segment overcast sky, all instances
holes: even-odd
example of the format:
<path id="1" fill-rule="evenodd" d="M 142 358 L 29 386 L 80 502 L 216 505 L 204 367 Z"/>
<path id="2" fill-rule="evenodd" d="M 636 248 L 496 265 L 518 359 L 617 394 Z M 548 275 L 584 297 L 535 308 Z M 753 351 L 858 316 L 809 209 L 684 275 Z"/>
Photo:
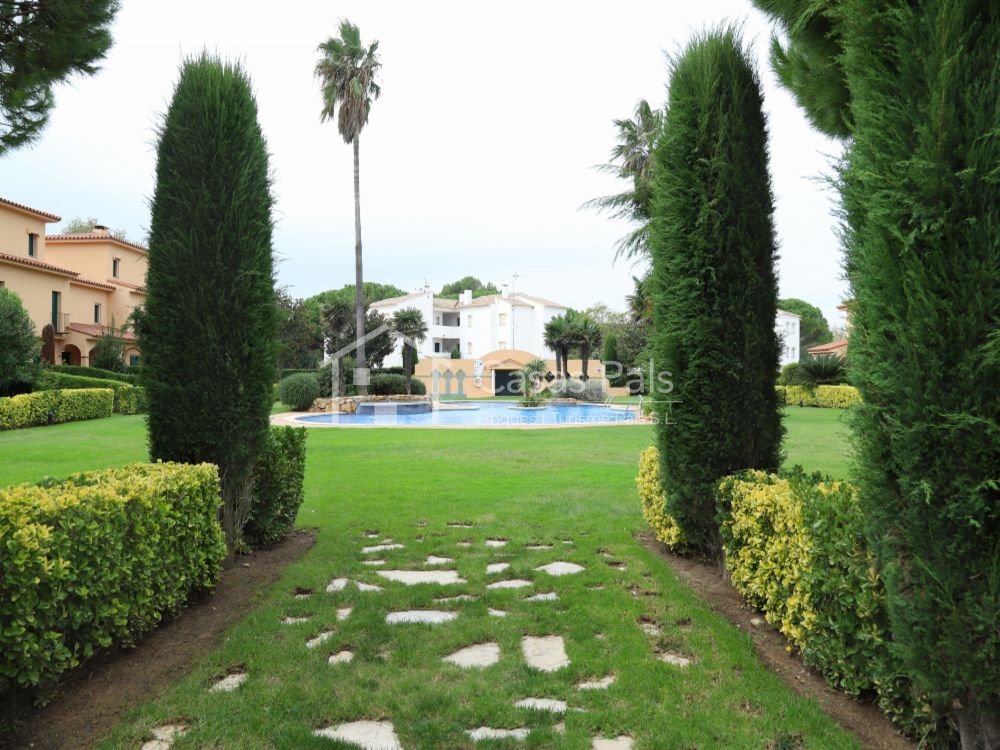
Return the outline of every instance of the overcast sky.
<path id="1" fill-rule="evenodd" d="M 279 281 L 300 297 L 353 282 L 352 154 L 331 123 L 319 123 L 320 95 L 313 73 L 319 43 L 334 33 L 341 16 L 358 23 L 364 39 L 380 40 L 382 94 L 361 137 L 362 220 L 366 279 L 414 290 L 427 281 L 434 287 L 470 274 L 502 285 L 519 273 L 517 289 L 583 308 L 598 301 L 621 310 L 637 269 L 613 259 L 613 244 L 629 227 L 579 208 L 589 198 L 618 191 L 623 185 L 592 168 L 605 160 L 617 134 L 611 120 L 630 115 L 640 97 L 658 106 L 667 98 L 665 52 L 677 52 L 693 32 L 726 19 L 743 21 L 746 39 L 753 43 L 765 85 L 780 252 L 780 296 L 801 297 L 821 307 L 832 324 L 840 320 L 835 308 L 845 294 L 831 190 L 822 180 L 840 147 L 812 130 L 767 66 L 768 21 L 745 0 L 704 0 L 700 2 L 508 2 L 504 3 L 300 0 L 293 4 L 240 0 L 125 0 L 113 28 L 115 44 L 98 74 L 58 88 L 52 122 L 36 145 L 0 159 L 0 195 L 65 217 L 93 217 L 140 240 L 146 234 L 155 162 L 154 127 L 169 103 L 181 58 L 205 49 L 242 60 L 252 76 L 275 179 Z"/>

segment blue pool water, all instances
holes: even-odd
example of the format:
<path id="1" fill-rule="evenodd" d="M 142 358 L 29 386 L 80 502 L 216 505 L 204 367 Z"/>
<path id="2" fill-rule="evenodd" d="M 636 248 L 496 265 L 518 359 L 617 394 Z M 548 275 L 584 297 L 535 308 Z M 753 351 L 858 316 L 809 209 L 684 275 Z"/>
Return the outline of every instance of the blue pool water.
<path id="1" fill-rule="evenodd" d="M 297 418 L 298 422 L 315 425 L 432 427 L 441 426 L 492 427 L 527 425 L 565 425 L 584 424 L 595 425 L 634 422 L 637 416 L 635 410 L 612 409 L 599 405 L 553 405 L 541 410 L 522 410 L 512 409 L 512 402 L 471 402 L 467 403 L 449 402 L 447 406 L 461 406 L 461 409 L 444 409 L 422 414 L 382 413 L 349 415 L 336 413 L 311 415 Z"/>

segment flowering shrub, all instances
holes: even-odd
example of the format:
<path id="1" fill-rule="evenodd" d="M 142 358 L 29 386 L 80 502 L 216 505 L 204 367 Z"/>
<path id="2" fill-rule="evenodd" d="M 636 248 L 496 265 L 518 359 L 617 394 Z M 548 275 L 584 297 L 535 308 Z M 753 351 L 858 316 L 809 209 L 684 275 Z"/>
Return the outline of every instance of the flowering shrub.
<path id="1" fill-rule="evenodd" d="M 194 590 L 212 587 L 226 551 L 217 518 L 220 501 L 218 473 L 215 466 L 157 463 L 79 474 L 60 482 L 13 486 L 0 490 L 0 681 L 23 687 L 47 684 L 101 647 L 130 642 L 159 623 L 164 614 L 178 609 Z"/>

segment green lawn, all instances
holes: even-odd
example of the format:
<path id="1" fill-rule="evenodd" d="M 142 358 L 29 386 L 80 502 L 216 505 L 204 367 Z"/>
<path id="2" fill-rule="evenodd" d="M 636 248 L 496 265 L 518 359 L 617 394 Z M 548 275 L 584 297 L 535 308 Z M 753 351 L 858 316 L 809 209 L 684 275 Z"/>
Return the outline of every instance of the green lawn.
<path id="1" fill-rule="evenodd" d="M 472 747 L 465 730 L 483 726 L 533 729 L 524 747 L 590 748 L 592 737 L 634 736 L 636 749 L 794 747 L 797 736 L 810 748 L 859 747 L 811 702 L 796 695 L 757 661 L 749 637 L 716 615 L 676 578 L 668 566 L 635 542 L 632 534 L 644 526 L 634 485 L 638 452 L 652 441 L 649 426 L 559 430 L 313 430 L 309 432 L 306 498 L 298 522 L 320 528 L 316 546 L 298 563 L 290 567 L 257 608 L 231 630 L 222 646 L 160 699 L 138 709 L 100 747 L 135 749 L 158 723 L 182 719 L 191 729 L 173 748 L 351 748 L 312 735 L 313 729 L 360 719 L 392 721 L 405 749 Z M 145 458 L 142 417 L 117 418 L 0 434 L 0 485 Z M 832 473 L 841 472 L 844 460 L 839 411 L 793 409 L 788 412 L 788 459 Z M 455 558 L 440 568 L 456 570 L 467 583 L 445 587 L 404 585 L 379 579 L 376 568 L 361 564 L 367 531 L 387 536 L 406 547 L 381 553 L 387 568 L 424 569 L 427 555 Z M 571 665 L 550 674 L 530 670 L 520 654 L 521 636 L 562 635 Z M 500 662 L 483 670 L 462 670 L 441 660 L 459 648 L 486 641 L 500 644 Z M 454 610 L 459 617 L 443 625 L 388 625 L 387 612 L 424 608 Z M 569 703 L 564 736 L 555 731 L 560 717 L 513 706 L 524 697 L 558 698 Z M 213 679 L 238 666 L 248 672 L 247 682 L 233 693 L 209 693 Z M 533 568 L 555 560 L 575 561 L 586 570 L 556 579 Z M 323 590 L 337 576 L 382 585 L 381 592 L 361 592 L 352 585 L 334 594 Z M 533 581 L 531 589 L 487 590 L 489 581 L 510 576 Z M 617 678 L 608 690 L 578 691 L 575 683 L 612 674 Z M 655 659 L 655 651 L 680 653 L 694 661 L 685 669 Z M 329 665 L 326 657 L 345 648 L 355 654 L 350 664 Z M 662 634 L 650 637 L 637 624 L 641 616 L 656 622 Z M 527 594 L 556 591 L 559 601 L 524 602 Z M 331 639 L 311 651 L 304 642 L 328 628 Z M 490 562 L 510 562 L 512 567 L 500 575 L 485 575 Z M 434 596 L 476 596 L 474 601 L 435 603 Z M 497 550 L 484 543 L 491 536 L 510 540 Z M 309 617 L 303 624 L 280 624 L 285 616 Z M 293 598 L 298 586 L 315 591 L 308 599 Z M 338 608 L 354 608 L 347 620 L 336 619 Z M 516 747 L 509 741 L 481 743 L 483 747 Z M 488 607 L 509 611 L 507 618 L 490 616 Z M 527 550 L 532 543 L 553 544 L 552 550 Z M 472 529 L 448 527 L 457 521 L 473 523 Z"/>

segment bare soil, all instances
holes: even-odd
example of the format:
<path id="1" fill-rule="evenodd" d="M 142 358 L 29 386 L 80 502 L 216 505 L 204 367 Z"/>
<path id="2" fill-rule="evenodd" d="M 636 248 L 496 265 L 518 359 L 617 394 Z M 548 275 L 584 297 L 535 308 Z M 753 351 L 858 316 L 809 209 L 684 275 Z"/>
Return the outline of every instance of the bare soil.
<path id="1" fill-rule="evenodd" d="M 266 588 L 277 579 L 286 566 L 296 561 L 314 545 L 315 532 L 296 530 L 276 546 L 238 558 L 235 567 L 223 571 L 214 590 L 195 599 L 173 619 L 146 636 L 133 648 L 108 651 L 86 662 L 67 676 L 51 701 L 41 709 L 21 710 L 14 720 L 18 732 L 13 736 L 0 737 L 0 747 L 39 750 L 82 749 L 92 747 L 131 709 L 157 696 L 189 672 L 197 661 L 220 643 L 226 630 L 259 603 Z"/>
<path id="2" fill-rule="evenodd" d="M 860 741 L 866 750 L 916 750 L 917 744 L 901 736 L 876 705 L 862 702 L 827 686 L 822 676 L 804 665 L 796 654 L 789 652 L 786 641 L 779 631 L 766 623 L 755 625 L 750 620 L 763 620 L 763 616 L 745 603 L 741 595 L 725 580 L 718 565 L 675 555 L 665 549 L 649 531 L 636 534 L 638 542 L 666 561 L 683 581 L 708 602 L 712 609 L 749 634 L 761 661 L 799 694 L 815 699 L 824 712 Z"/>

